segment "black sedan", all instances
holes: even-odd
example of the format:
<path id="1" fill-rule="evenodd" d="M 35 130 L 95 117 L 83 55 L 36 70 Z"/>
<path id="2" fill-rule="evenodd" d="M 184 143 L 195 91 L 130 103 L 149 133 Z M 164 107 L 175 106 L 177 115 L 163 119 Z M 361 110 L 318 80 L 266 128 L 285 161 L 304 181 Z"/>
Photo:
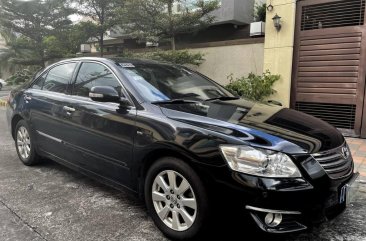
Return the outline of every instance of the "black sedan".
<path id="1" fill-rule="evenodd" d="M 284 233 L 305 230 L 313 224 L 335 216 L 345 209 L 352 197 L 354 181 L 357 177 L 350 151 L 343 136 L 332 126 L 309 115 L 276 105 L 254 103 L 235 96 L 210 79 L 190 69 L 180 66 L 154 62 L 123 59 L 80 58 L 62 61 L 48 67 L 37 75 L 31 82 L 11 92 L 8 102 L 7 118 L 20 160 L 26 165 L 36 165 L 43 157 L 53 160 L 119 189 L 129 190 L 145 200 L 147 208 L 156 224 L 165 235 L 174 239 L 191 239 L 206 231 L 216 210 L 230 206 L 243 211 L 261 230 L 271 233 Z"/>

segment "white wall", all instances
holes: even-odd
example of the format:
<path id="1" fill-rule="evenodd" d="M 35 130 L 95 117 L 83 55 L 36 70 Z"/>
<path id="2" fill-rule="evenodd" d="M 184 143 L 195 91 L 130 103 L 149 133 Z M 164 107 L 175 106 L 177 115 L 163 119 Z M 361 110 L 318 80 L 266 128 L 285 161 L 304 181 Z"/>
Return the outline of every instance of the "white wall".
<path id="1" fill-rule="evenodd" d="M 238 45 L 214 47 L 191 49 L 190 48 L 190 52 L 195 53 L 200 52 L 205 54 L 204 58 L 205 60 L 202 65 L 195 69 L 196 70 L 223 85 L 230 83 L 226 77 L 232 73 L 234 77 L 240 77 L 248 75 L 251 72 L 259 74 L 263 72 L 264 43 L 254 43 L 252 44 Z"/>

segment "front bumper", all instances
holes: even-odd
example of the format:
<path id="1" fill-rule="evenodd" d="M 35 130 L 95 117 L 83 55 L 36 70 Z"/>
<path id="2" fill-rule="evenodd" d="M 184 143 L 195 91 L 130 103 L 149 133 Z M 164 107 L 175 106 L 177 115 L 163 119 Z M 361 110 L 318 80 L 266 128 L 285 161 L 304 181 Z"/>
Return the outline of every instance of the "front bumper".
<path id="1" fill-rule="evenodd" d="M 229 200 L 229 206 L 242 207 L 245 212 L 263 231 L 273 233 L 284 233 L 300 231 L 312 226 L 333 218 L 338 215 L 347 207 L 347 203 L 351 201 L 352 195 L 348 195 L 357 191 L 357 187 L 353 187 L 357 182 L 358 173 L 354 173 L 354 166 L 352 156 L 344 152 L 345 147 L 349 150 L 345 142 L 342 146 L 316 155 L 306 154 L 292 155 L 291 157 L 301 172 L 302 178 L 270 178 L 254 176 L 234 171 L 227 167 L 211 168 L 210 173 L 212 177 L 217 183 L 214 187 L 214 192 L 222 192 L 224 199 L 219 201 L 222 202 Z"/>
<path id="2" fill-rule="evenodd" d="M 301 231 L 306 229 L 310 226 L 320 223 L 333 218 L 341 213 L 347 206 L 351 202 L 355 192 L 357 192 L 357 184 L 356 180 L 360 174 L 354 173 L 342 182 L 333 186 L 327 190 L 323 189 L 322 191 L 318 190 L 314 187 L 301 190 L 275 191 L 267 191 L 263 194 L 247 202 L 245 208 L 260 229 L 266 232 L 273 233 L 285 233 Z"/>

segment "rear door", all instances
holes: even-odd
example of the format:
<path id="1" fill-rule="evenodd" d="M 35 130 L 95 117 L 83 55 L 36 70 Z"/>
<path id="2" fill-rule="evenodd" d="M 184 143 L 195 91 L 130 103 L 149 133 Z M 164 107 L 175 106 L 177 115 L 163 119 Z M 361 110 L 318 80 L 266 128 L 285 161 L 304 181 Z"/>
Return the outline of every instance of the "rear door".
<path id="1" fill-rule="evenodd" d="M 127 95 L 120 81 L 108 66 L 98 62 L 83 62 L 80 67 L 74 85 L 73 94 L 64 105 L 71 110 L 66 118 L 67 126 L 66 136 L 63 138 L 70 151 L 76 151 L 81 154 L 81 158 L 71 160 L 76 164 L 85 169 L 110 180 L 129 186 L 130 176 L 129 167 L 132 160 L 133 146 L 136 129 L 135 125 L 136 109 L 132 107 L 128 109 L 120 109 L 119 104 L 113 103 L 101 103 L 93 101 L 88 97 L 90 90 L 93 86 L 110 86 L 114 88 L 122 95 Z"/>
<path id="2" fill-rule="evenodd" d="M 43 151 L 48 153 L 52 156 L 55 156 L 63 159 L 67 158 L 64 145 L 61 143 L 65 135 L 66 126 L 64 121 L 63 108 L 65 101 L 70 98 L 71 86 L 77 62 L 69 62 L 67 63 L 63 63 L 52 68 L 40 76 L 33 84 L 31 88 L 25 91 L 24 96 L 26 108 L 28 110 L 30 122 L 35 132 L 38 147 Z"/>

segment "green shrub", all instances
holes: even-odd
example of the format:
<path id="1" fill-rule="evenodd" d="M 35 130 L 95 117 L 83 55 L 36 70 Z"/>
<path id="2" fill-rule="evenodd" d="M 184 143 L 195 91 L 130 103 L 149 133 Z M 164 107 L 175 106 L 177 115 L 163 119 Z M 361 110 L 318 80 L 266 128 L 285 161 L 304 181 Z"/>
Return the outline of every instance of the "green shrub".
<path id="1" fill-rule="evenodd" d="M 171 51 L 163 51 L 145 52 L 141 53 L 127 52 L 127 51 L 120 56 L 123 57 L 133 58 L 144 59 L 148 59 L 176 64 L 186 65 L 188 65 L 186 64 L 199 66 L 200 65 L 204 62 L 204 54 L 200 53 L 191 53 L 187 50 L 178 50 L 174 51 L 170 50 Z"/>
<path id="2" fill-rule="evenodd" d="M 35 66 L 32 66 L 16 71 L 14 74 L 7 79 L 4 81 L 6 81 L 8 85 L 19 85 L 27 82 L 31 80 L 34 75 L 40 68 L 41 67 Z"/>
<path id="3" fill-rule="evenodd" d="M 258 75 L 251 73 L 246 77 L 237 78 L 235 81 L 232 74 L 228 76 L 230 83 L 226 87 L 228 90 L 238 95 L 246 98 L 252 100 L 262 102 L 268 97 L 277 92 L 272 88 L 274 83 L 280 79 L 280 75 L 272 75 L 268 70 L 261 75 Z"/>

